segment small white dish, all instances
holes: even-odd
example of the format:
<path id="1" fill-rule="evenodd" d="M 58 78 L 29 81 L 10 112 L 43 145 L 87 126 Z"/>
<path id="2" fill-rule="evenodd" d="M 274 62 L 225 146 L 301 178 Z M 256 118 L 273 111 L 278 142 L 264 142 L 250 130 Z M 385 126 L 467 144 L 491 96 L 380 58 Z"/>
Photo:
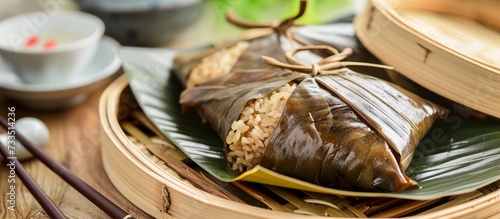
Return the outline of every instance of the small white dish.
<path id="1" fill-rule="evenodd" d="M 13 99 L 30 108 L 37 109 L 53 109 L 73 106 L 82 102 L 86 99 L 91 92 L 112 81 L 118 73 L 121 66 L 121 61 L 117 54 L 120 44 L 114 40 L 108 37 L 103 37 L 100 41 L 96 52 L 90 63 L 76 75 L 80 75 L 79 79 L 78 77 L 63 83 L 53 84 L 29 84 L 23 83 L 21 79 L 0 59 L 0 88 L 0 96 L 4 96 Z"/>
<path id="2" fill-rule="evenodd" d="M 57 84 L 79 76 L 75 74 L 80 72 L 89 62 L 94 55 L 100 39 L 103 35 L 104 29 L 104 23 L 98 18 L 90 14 L 74 11 L 60 11 L 56 13 L 50 13 L 42 11 L 34 12 L 17 15 L 0 21 L 0 55 L 12 68 L 25 83 L 34 84 Z"/>

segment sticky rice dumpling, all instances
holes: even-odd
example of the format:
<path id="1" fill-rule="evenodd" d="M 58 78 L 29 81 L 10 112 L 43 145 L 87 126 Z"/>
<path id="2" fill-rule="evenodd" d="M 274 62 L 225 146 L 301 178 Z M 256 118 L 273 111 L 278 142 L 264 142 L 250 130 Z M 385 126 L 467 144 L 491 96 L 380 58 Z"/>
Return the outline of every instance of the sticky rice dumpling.
<path id="1" fill-rule="evenodd" d="M 218 72 L 223 68 L 223 73 L 210 76 L 186 87 L 181 96 L 180 103 L 186 108 L 195 108 L 203 119 L 211 125 L 223 141 L 227 157 L 228 167 L 232 171 L 243 172 L 259 165 L 285 175 L 324 186 L 370 191 L 401 191 L 418 188 L 418 184 L 404 174 L 419 142 L 435 121 L 446 113 L 442 108 L 395 85 L 375 77 L 355 72 L 346 67 L 342 61 L 352 52 L 347 49 L 340 52 L 328 46 L 291 46 L 294 52 L 288 54 L 283 48 L 278 32 L 243 44 L 236 44 L 232 47 L 194 59 L 176 62 L 181 81 L 186 85 L 187 75 L 195 69 Z M 213 57 L 227 55 L 239 48 L 242 52 L 221 66 L 222 60 Z M 312 51 L 297 58 L 293 56 L 298 50 Z M 321 61 L 305 64 L 319 57 Z M 212 62 L 206 62 L 207 57 L 214 58 Z M 261 61 L 261 55 L 267 56 Z"/>
<path id="2" fill-rule="evenodd" d="M 196 108 L 204 119 L 210 123 L 224 141 L 229 166 L 232 170 L 242 172 L 259 165 L 292 177 L 322 185 L 354 189 L 393 191 L 401 191 L 418 187 L 417 183 L 407 177 L 403 172 L 409 164 L 416 146 L 435 120 L 442 116 L 443 112 L 439 107 L 390 83 L 371 76 L 360 74 L 345 68 L 337 69 L 336 73 L 313 75 L 286 69 L 269 68 L 265 69 L 238 70 L 185 90 L 181 96 L 181 104 Z"/>

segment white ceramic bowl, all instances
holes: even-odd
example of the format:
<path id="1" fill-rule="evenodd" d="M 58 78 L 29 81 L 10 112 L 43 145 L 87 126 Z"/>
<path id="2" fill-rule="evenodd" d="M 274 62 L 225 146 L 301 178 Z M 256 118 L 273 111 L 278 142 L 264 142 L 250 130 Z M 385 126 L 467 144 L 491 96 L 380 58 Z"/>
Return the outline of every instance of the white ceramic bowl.
<path id="1" fill-rule="evenodd" d="M 181 32 L 195 22 L 198 18 L 206 1 L 204 0 L 76 0 L 77 3 L 82 11 L 90 13 L 98 17 L 103 20 L 106 26 L 106 34 L 118 40 L 122 45 L 135 46 L 164 46 L 176 37 Z"/>
<path id="2" fill-rule="evenodd" d="M 99 42 L 104 32 L 104 24 L 100 19 L 92 15 L 80 12 L 71 12 L 59 11 L 53 14 L 41 11 L 14 16 L 0 22 L 0 56 L 18 75 L 22 79 L 24 83 L 33 84 L 52 84 L 64 82 L 74 77 L 92 58 L 97 48 Z M 55 41 L 55 47 L 49 44 Z"/>
<path id="3" fill-rule="evenodd" d="M 149 11 L 180 8 L 184 7 L 200 2 L 200 0 L 75 0 L 82 8 L 92 8 L 97 9 L 101 11 L 114 12 L 128 12 Z"/>
<path id="4" fill-rule="evenodd" d="M 24 84 L 14 72 L 0 60 L 0 98 L 3 96 L 16 101 L 25 107 L 37 110 L 51 110 L 65 108 L 74 106 L 86 100 L 91 93 L 105 86 L 115 79 L 117 75 L 121 74 L 120 68 L 121 66 L 121 60 L 116 53 L 120 49 L 120 44 L 110 37 L 104 36 L 100 41 L 96 52 L 89 64 L 82 69 L 78 77 L 59 84 Z"/>

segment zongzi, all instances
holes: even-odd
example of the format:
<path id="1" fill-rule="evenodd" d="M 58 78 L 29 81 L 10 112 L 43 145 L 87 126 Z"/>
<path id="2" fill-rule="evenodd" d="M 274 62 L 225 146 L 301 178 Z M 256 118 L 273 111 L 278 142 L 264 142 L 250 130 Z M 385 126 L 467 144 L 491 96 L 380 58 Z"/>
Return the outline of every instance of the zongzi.
<path id="1" fill-rule="evenodd" d="M 353 52 L 349 48 L 339 52 L 329 45 L 311 46 L 297 40 L 285 29 L 290 27 L 291 18 L 277 26 L 273 34 L 248 41 L 248 45 L 237 58 L 236 62 L 224 67 L 224 73 L 207 77 L 187 87 L 181 95 L 180 103 L 186 108 L 194 107 L 205 121 L 211 125 L 224 142 L 229 168 L 235 171 L 242 172 L 259 165 L 282 174 L 321 185 L 369 191 L 401 191 L 418 188 L 418 184 L 404 174 L 419 142 L 435 121 L 446 113 L 442 108 L 411 93 L 398 86 L 375 77 L 355 72 L 345 66 L 357 63 L 341 62 Z M 203 58 L 190 60 L 176 61 L 179 79 L 185 83 L 192 69 L 200 68 Z M 300 51 L 307 51 L 297 58 L 293 55 Z M 212 53 L 207 60 L 215 57 L 217 53 Z M 224 61 L 213 60 L 219 64 Z"/>

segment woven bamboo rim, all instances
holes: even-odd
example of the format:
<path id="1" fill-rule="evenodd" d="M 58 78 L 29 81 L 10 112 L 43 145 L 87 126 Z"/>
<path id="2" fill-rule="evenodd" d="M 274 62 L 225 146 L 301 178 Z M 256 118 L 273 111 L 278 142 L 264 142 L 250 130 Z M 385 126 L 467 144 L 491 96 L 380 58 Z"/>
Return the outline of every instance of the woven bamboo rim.
<path id="1" fill-rule="evenodd" d="M 133 110 L 139 110 L 128 88 L 126 77 L 122 76 L 109 86 L 101 97 L 99 109 L 101 124 L 103 132 L 102 139 L 102 157 L 105 170 L 112 183 L 123 195 L 135 205 L 155 218 L 288 218 L 320 218 L 313 216 L 275 211 L 235 202 L 210 194 L 195 187 L 187 180 L 182 178 L 162 161 L 134 142 L 125 132 L 120 124 L 121 119 L 131 116 Z M 384 205 L 386 209 L 370 216 L 376 218 L 384 218 L 416 213 L 412 218 L 460 218 L 469 217 L 484 218 L 496 216 L 500 216 L 500 209 L 498 205 L 500 201 L 500 183 L 498 183 L 493 192 L 476 191 L 447 200 L 411 201 L 394 199 L 386 200 L 381 204 L 370 207 L 379 208 Z M 346 218 L 363 217 L 365 212 L 372 211 L 364 206 L 343 206 L 349 213 L 341 214 L 337 218 Z M 286 192 L 280 193 L 289 195 L 288 199 L 298 203 L 303 201 Z M 307 209 L 302 212 L 300 208 L 296 213 L 307 213 Z M 282 205 L 286 208 L 290 207 L 290 203 Z M 429 209 L 433 212 L 426 211 L 422 214 L 423 209 Z M 367 203 L 376 199 L 367 199 Z M 359 215 L 354 213 L 364 211 Z"/>
<path id="2" fill-rule="evenodd" d="M 101 97 L 99 110 L 102 129 L 103 130 L 102 151 L 103 165 L 108 176 L 116 188 L 129 200 L 135 205 L 155 218 L 187 218 L 191 217 L 204 218 L 240 218 L 277 217 L 300 218 L 302 216 L 279 212 L 275 212 L 260 208 L 239 204 L 211 195 L 193 187 L 180 179 L 160 168 L 138 149 L 126 136 L 119 124 L 117 116 L 120 112 L 120 100 L 124 98 L 120 96 L 128 84 L 126 77 L 122 77 L 108 87 Z"/>
<path id="3" fill-rule="evenodd" d="M 399 13 L 398 9 L 402 8 L 400 0 L 370 0 L 365 10 L 356 17 L 355 22 L 358 37 L 365 47 L 387 64 L 395 67 L 397 71 L 424 87 L 451 100 L 484 113 L 500 118 L 500 60 L 490 55 L 487 59 L 472 55 L 466 51 L 475 49 L 474 45 L 486 42 L 493 44 L 483 48 L 484 55 L 493 49 L 500 48 L 500 34 L 479 24 L 431 13 L 421 13 L 411 16 Z M 445 43 L 450 41 L 457 42 L 459 46 L 452 47 Z M 433 25 L 426 29 L 425 24 Z M 446 27 L 446 32 L 441 31 Z"/>

